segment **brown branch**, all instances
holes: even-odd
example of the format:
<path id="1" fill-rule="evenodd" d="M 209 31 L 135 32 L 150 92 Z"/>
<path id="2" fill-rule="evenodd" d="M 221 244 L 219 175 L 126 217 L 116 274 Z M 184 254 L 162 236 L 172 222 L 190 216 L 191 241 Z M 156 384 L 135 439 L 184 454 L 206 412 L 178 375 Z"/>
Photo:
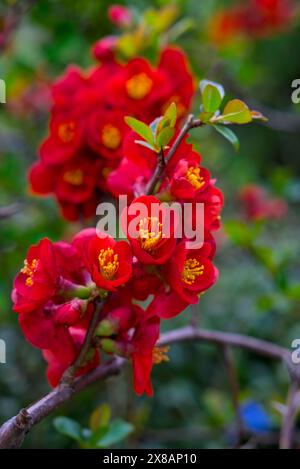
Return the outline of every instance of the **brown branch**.
<path id="1" fill-rule="evenodd" d="M 0 206 L 0 220 L 12 217 L 13 216 L 21 210 L 22 206 L 20 203 L 13 203 L 13 204 L 5 206 Z"/>
<path id="2" fill-rule="evenodd" d="M 166 165 L 165 160 L 163 148 L 162 147 L 158 155 L 158 163 L 151 178 L 146 186 L 145 195 L 149 195 L 153 194 L 154 191 L 156 186 L 162 177 L 164 170 Z"/>
<path id="3" fill-rule="evenodd" d="M 184 124 L 176 138 L 172 146 L 168 152 L 167 156 L 164 156 L 163 150 L 162 148 L 158 156 L 158 163 L 153 173 L 151 178 L 146 186 L 145 195 L 152 195 L 156 186 L 162 178 L 167 164 L 171 159 L 175 153 L 184 138 L 189 131 L 193 128 L 199 127 L 205 125 L 200 119 L 195 119 L 191 113 L 187 118 Z"/>
<path id="4" fill-rule="evenodd" d="M 233 407 L 236 415 L 236 442 L 235 447 L 238 448 L 242 441 L 244 433 L 243 423 L 240 410 L 239 401 L 239 382 L 232 352 L 230 346 L 226 345 L 222 349 L 224 355 L 224 359 L 228 376 L 231 391 L 231 395 Z"/>
<path id="5" fill-rule="evenodd" d="M 44 397 L 28 407 L 20 411 L 18 415 L 5 422 L 0 429 L 0 448 L 16 448 L 20 446 L 27 432 L 38 423 L 71 399 L 73 395 L 84 389 L 93 383 L 100 381 L 108 377 L 119 373 L 126 362 L 123 358 L 117 357 L 94 369 L 89 373 L 74 380 L 71 385 L 65 384 L 57 387 Z M 296 372 L 290 365 L 291 362 L 289 350 L 271 343 L 261 340 L 237 334 L 205 330 L 187 326 L 187 327 L 168 332 L 162 335 L 159 344 L 164 345 L 190 340 L 209 342 L 219 345 L 226 346 L 240 347 L 266 357 L 281 360 L 288 365 L 292 376 L 296 376 Z"/>
<path id="6" fill-rule="evenodd" d="M 71 385 L 72 382 L 76 373 L 85 363 L 87 355 L 91 347 L 95 331 L 99 321 L 99 317 L 103 306 L 103 301 L 98 301 L 95 303 L 93 315 L 91 320 L 81 349 L 75 361 L 66 371 L 63 375 L 60 384 L 63 385 Z"/>
<path id="7" fill-rule="evenodd" d="M 280 439 L 279 445 L 280 449 L 290 449 L 293 444 L 293 439 L 295 427 L 295 420 L 300 407 L 300 394 L 299 385 L 298 381 L 294 379 L 291 383 L 290 387 L 286 406 L 286 410 L 284 416 L 281 430 Z"/>

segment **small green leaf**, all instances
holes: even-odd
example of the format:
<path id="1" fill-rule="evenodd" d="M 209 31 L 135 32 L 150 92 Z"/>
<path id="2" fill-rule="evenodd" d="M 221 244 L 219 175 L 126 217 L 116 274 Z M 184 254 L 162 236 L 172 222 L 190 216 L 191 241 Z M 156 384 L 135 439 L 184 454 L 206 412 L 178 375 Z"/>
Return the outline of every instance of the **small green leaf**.
<path id="1" fill-rule="evenodd" d="M 177 118 L 177 108 L 175 103 L 173 101 L 164 113 L 164 118 L 168 119 L 169 121 L 169 126 L 172 128 L 174 128 L 176 124 Z"/>
<path id="2" fill-rule="evenodd" d="M 205 80 L 201 80 L 199 86 L 201 94 L 203 94 L 204 90 L 207 85 L 211 85 L 212 86 L 218 90 L 222 100 L 224 99 L 225 93 L 224 89 L 222 85 L 216 82 L 204 79 Z"/>
<path id="3" fill-rule="evenodd" d="M 123 440 L 131 433 L 132 433 L 134 429 L 133 425 L 129 423 L 118 419 L 113 421 L 105 434 L 100 436 L 100 437 L 96 442 L 96 448 L 105 448 L 113 445 Z"/>
<path id="4" fill-rule="evenodd" d="M 139 135 L 148 143 L 152 146 L 154 144 L 154 140 L 152 132 L 150 128 L 145 123 L 134 118 L 126 115 L 125 120 L 126 124 Z"/>
<path id="5" fill-rule="evenodd" d="M 156 136 L 159 125 L 163 118 L 163 116 L 160 116 L 151 122 L 149 126 L 152 132 L 154 140 L 156 140 Z"/>
<path id="6" fill-rule="evenodd" d="M 62 417 L 59 417 L 55 418 L 53 422 L 54 426 L 58 432 L 73 439 L 77 441 L 81 441 L 83 437 L 82 430 L 80 424 L 74 420 L 66 417 L 60 416 Z"/>
<path id="7" fill-rule="evenodd" d="M 174 135 L 175 131 L 173 128 L 167 127 L 160 132 L 157 138 L 157 144 L 158 146 L 163 148 L 164 147 L 170 142 Z"/>
<path id="8" fill-rule="evenodd" d="M 235 133 L 230 129 L 229 128 L 222 125 L 214 125 L 215 130 L 217 131 L 232 144 L 236 151 L 238 151 L 240 147 L 240 143 Z"/>
<path id="9" fill-rule="evenodd" d="M 250 111 L 247 105 L 242 101 L 238 99 L 235 99 L 228 102 L 223 111 L 222 115 L 215 119 L 216 122 L 225 121 L 238 124 L 244 124 L 248 123 L 252 121 L 252 116 Z"/>
<path id="10" fill-rule="evenodd" d="M 215 113 L 219 108 L 222 102 L 222 97 L 217 87 L 216 87 L 211 84 L 207 84 L 203 89 L 202 94 L 203 107 L 205 112 L 210 113 Z"/>

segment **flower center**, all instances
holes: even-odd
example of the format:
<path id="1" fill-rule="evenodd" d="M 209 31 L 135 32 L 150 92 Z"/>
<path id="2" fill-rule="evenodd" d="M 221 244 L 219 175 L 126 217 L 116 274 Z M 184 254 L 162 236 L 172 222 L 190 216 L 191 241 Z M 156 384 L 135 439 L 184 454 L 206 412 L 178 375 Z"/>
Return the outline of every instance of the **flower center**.
<path id="1" fill-rule="evenodd" d="M 148 76 L 146 73 L 141 73 L 131 77 L 130 79 L 126 81 L 126 88 L 128 96 L 133 99 L 138 100 L 145 98 L 150 92 L 152 88 L 153 84 L 153 81 Z"/>
<path id="2" fill-rule="evenodd" d="M 36 270 L 38 265 L 38 260 L 34 258 L 30 264 L 26 259 L 24 262 L 24 266 L 21 270 L 21 273 L 25 274 L 27 277 L 25 283 L 26 285 L 31 287 L 32 286 L 34 282 L 33 280 L 33 276 Z"/>
<path id="3" fill-rule="evenodd" d="M 139 223 L 139 237 L 142 248 L 147 251 L 151 251 L 159 243 L 162 238 L 162 225 L 157 217 L 149 217 L 142 219 Z"/>
<path id="4" fill-rule="evenodd" d="M 198 167 L 189 167 L 187 172 L 185 176 L 186 178 L 193 187 L 198 190 L 199 189 L 205 184 L 204 179 L 200 174 L 201 169 Z"/>
<path id="5" fill-rule="evenodd" d="M 169 362 L 170 360 L 167 354 L 169 350 L 169 346 L 155 346 L 153 350 L 153 356 L 152 354 L 153 359 L 153 363 L 157 365 L 163 362 Z"/>
<path id="6" fill-rule="evenodd" d="M 114 277 L 119 267 L 118 254 L 115 254 L 114 250 L 112 248 L 108 248 L 106 249 L 101 249 L 98 257 L 100 268 L 101 273 L 106 280 L 112 280 Z"/>
<path id="7" fill-rule="evenodd" d="M 75 134 L 75 123 L 72 121 L 68 122 L 67 122 L 60 125 L 58 129 L 58 136 L 63 143 L 67 143 L 71 142 L 74 138 Z"/>
<path id="8" fill-rule="evenodd" d="M 102 137 L 101 135 L 103 145 L 107 148 L 111 150 L 114 150 L 119 147 L 119 146 L 121 142 L 121 134 L 117 127 L 114 126 L 110 124 L 106 124 L 102 129 Z"/>
<path id="9" fill-rule="evenodd" d="M 78 169 L 73 169 L 75 170 L 70 170 L 65 172 L 63 176 L 63 180 L 66 182 L 75 186 L 80 186 L 83 182 L 83 174 L 82 170 Z"/>
<path id="10" fill-rule="evenodd" d="M 182 279 L 186 284 L 190 285 L 194 284 L 195 281 L 197 277 L 203 275 L 204 271 L 204 266 L 200 265 L 199 261 L 193 258 L 194 259 L 187 259 L 184 264 L 184 267 L 182 273 Z"/>

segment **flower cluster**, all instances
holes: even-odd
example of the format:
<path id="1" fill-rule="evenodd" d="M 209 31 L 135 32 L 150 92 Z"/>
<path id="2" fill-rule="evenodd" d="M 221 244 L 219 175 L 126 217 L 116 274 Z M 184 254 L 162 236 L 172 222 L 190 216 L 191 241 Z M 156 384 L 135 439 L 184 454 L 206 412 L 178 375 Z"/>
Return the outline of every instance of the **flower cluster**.
<path id="1" fill-rule="evenodd" d="M 210 33 L 214 42 L 221 44 L 237 36 L 258 37 L 262 37 L 276 32 L 289 27 L 294 17 L 295 8 L 295 4 L 294 0 L 248 0 L 229 9 L 219 12 L 214 16 L 210 25 Z"/>
<path id="2" fill-rule="evenodd" d="M 123 231 L 127 239 L 117 241 L 111 237 L 92 228 L 88 228 L 78 233 L 70 243 L 61 242 L 51 243 L 47 238 L 30 248 L 23 267 L 15 279 L 13 294 L 14 309 L 19 315 L 20 326 L 26 338 L 35 346 L 41 349 L 48 364 L 48 378 L 53 387 L 57 384 L 65 371 L 74 361 L 78 355 L 93 317 L 101 304 L 101 309 L 89 352 L 76 374 L 84 373 L 98 364 L 102 353 L 115 354 L 129 358 L 132 362 L 135 390 L 139 395 L 145 392 L 151 396 L 152 390 L 150 376 L 153 364 L 165 360 L 164 350 L 157 346 L 161 320 L 170 319 L 185 310 L 188 305 L 197 303 L 200 296 L 216 282 L 218 272 L 213 263 L 215 252 L 215 242 L 211 232 L 219 227 L 223 196 L 208 172 L 201 164 L 201 156 L 183 139 L 171 156 L 167 147 L 164 155 L 166 162 L 163 175 L 157 183 L 152 195 L 134 196 L 137 184 L 141 193 L 147 193 L 146 188 L 156 166 L 157 154 L 141 145 L 135 143 L 136 134 L 130 131 L 124 141 L 125 154 L 119 167 L 112 172 L 107 182 L 113 194 L 128 194 L 130 204 L 122 210 L 120 218 Z M 170 213 L 168 202 L 176 202 L 179 207 L 189 206 L 188 223 L 194 230 L 203 232 L 203 241 L 192 245 L 193 237 L 187 237 L 183 229 L 178 237 L 178 227 L 182 228 L 183 220 L 176 211 Z M 203 216 L 198 223 L 197 209 L 200 203 L 203 208 Z"/>
<path id="3" fill-rule="evenodd" d="M 125 63 L 118 61 L 111 50 L 108 37 L 104 45 L 102 40 L 94 46 L 94 54 L 102 62 L 87 73 L 74 66 L 70 66 L 63 77 L 52 86 L 53 105 L 51 115 L 49 135 L 42 144 L 39 151 L 39 161 L 31 168 L 29 176 L 32 193 L 43 195 L 54 194 L 65 218 L 72 221 L 82 218 L 88 218 L 94 215 L 96 206 L 100 202 L 102 194 L 108 190 L 107 179 L 110 173 L 117 168 L 122 160 L 123 152 L 123 142 L 129 130 L 124 121 L 124 116 L 128 115 L 140 118 L 149 123 L 158 115 L 161 115 L 171 102 L 176 102 L 179 115 L 183 116 L 189 108 L 194 90 L 194 81 L 189 69 L 185 55 L 178 49 L 169 47 L 162 51 L 157 66 L 153 66 L 143 58 L 135 58 Z"/>

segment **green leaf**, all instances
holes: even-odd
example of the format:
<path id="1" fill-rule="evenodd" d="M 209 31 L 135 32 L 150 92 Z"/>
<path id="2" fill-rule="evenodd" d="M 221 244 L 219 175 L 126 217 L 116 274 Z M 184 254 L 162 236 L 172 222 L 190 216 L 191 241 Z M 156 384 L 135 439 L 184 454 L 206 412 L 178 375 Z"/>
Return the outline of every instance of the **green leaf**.
<path id="1" fill-rule="evenodd" d="M 222 99 L 223 100 L 225 93 L 224 89 L 222 85 L 216 82 L 204 79 L 205 80 L 201 80 L 199 86 L 201 94 L 203 94 L 204 90 L 207 85 L 210 85 L 216 88 L 217 88 Z"/>
<path id="2" fill-rule="evenodd" d="M 235 99 L 228 102 L 223 111 L 222 115 L 215 119 L 215 121 L 225 121 L 238 124 L 244 124 L 248 123 L 252 121 L 252 117 L 251 112 L 246 104 L 242 101 L 238 99 Z"/>
<path id="3" fill-rule="evenodd" d="M 235 133 L 230 129 L 229 128 L 222 125 L 214 125 L 215 130 L 218 132 L 226 139 L 232 144 L 236 151 L 238 151 L 240 147 L 240 143 Z"/>
<path id="4" fill-rule="evenodd" d="M 146 147 L 148 149 L 156 152 L 158 150 L 154 147 L 156 146 L 151 145 L 145 141 L 143 140 L 135 140 L 135 143 L 142 146 Z"/>
<path id="5" fill-rule="evenodd" d="M 125 439 L 129 434 L 133 432 L 134 428 L 132 424 L 119 419 L 112 422 L 107 432 L 96 441 L 96 448 L 105 448 L 113 445 Z"/>
<path id="6" fill-rule="evenodd" d="M 219 108 L 222 102 L 222 97 L 218 88 L 215 86 L 211 84 L 207 84 L 203 89 L 202 94 L 203 107 L 205 112 L 210 113 L 215 113 Z"/>
<path id="7" fill-rule="evenodd" d="M 53 422 L 54 426 L 58 432 L 73 439 L 77 441 L 81 441 L 83 438 L 82 430 L 80 424 L 74 420 L 66 417 L 60 416 L 62 417 L 59 417 L 55 418 Z"/>
<path id="8" fill-rule="evenodd" d="M 154 140 L 156 140 L 156 136 L 159 125 L 163 118 L 163 116 L 160 116 L 151 122 L 149 126 L 152 132 Z"/>
<path id="9" fill-rule="evenodd" d="M 145 123 L 134 118 L 126 115 L 125 120 L 126 124 L 139 135 L 148 143 L 152 146 L 154 144 L 154 140 L 152 132 L 150 128 Z"/>
<path id="10" fill-rule="evenodd" d="M 105 403 L 104 403 L 95 409 L 90 418 L 90 428 L 94 431 L 101 427 L 107 426 L 110 420 L 111 416 L 111 410 L 109 405 Z"/>
<path id="11" fill-rule="evenodd" d="M 177 108 L 175 103 L 173 101 L 164 113 L 164 118 L 168 119 L 169 121 L 169 126 L 172 128 L 174 128 L 176 124 L 177 118 Z"/>
<path id="12" fill-rule="evenodd" d="M 160 132 L 157 138 L 157 144 L 158 146 L 163 148 L 164 147 L 170 142 L 174 135 L 175 131 L 173 128 L 167 127 Z"/>

